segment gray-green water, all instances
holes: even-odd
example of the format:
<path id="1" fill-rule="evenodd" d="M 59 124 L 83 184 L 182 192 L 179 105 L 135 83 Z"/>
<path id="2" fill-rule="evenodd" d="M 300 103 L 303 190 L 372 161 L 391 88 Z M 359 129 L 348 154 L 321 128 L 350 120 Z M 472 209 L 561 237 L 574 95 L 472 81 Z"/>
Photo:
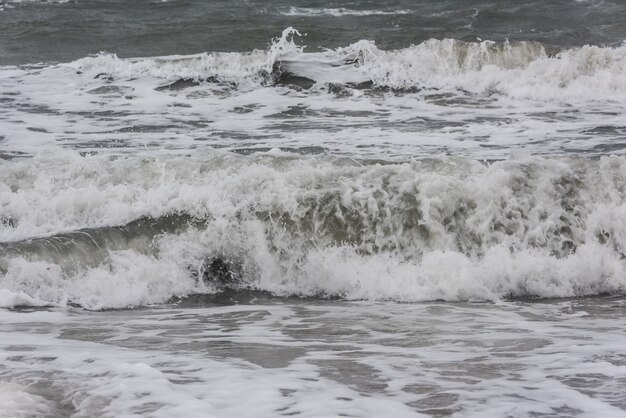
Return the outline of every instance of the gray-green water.
<path id="1" fill-rule="evenodd" d="M 496 1 L 388 1 L 0 0 L 0 417 L 414 417 L 626 417 L 626 335 L 624 330 L 626 277 L 626 4 L 607 0 Z"/>

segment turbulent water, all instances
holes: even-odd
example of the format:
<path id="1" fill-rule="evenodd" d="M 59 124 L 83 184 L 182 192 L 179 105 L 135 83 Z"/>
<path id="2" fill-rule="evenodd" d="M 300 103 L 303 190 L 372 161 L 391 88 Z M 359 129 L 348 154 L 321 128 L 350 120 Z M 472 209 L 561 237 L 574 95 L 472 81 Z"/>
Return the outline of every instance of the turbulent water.
<path id="1" fill-rule="evenodd" d="M 37 1 L 0 0 L 0 355 L 0 416 L 339 416 L 514 416 L 626 416 L 623 319 L 626 275 L 626 5 L 604 0 L 504 1 L 281 2 L 173 0 L 132 2 L 111 0 Z"/>

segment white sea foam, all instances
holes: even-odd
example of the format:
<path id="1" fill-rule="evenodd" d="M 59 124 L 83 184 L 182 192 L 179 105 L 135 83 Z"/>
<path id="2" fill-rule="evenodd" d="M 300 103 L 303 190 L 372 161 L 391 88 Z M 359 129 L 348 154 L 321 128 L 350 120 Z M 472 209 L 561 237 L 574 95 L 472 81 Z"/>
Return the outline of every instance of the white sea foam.
<path id="1" fill-rule="evenodd" d="M 626 47 L 608 48 L 589 46 L 562 51 L 550 57 L 542 45 L 530 42 L 496 44 L 490 41 L 468 43 L 451 39 L 439 40 L 430 40 L 415 46 L 395 51 L 385 51 L 378 49 L 372 41 L 363 41 L 321 55 L 334 57 L 337 62 L 358 62 L 349 77 L 343 72 L 326 76 L 326 81 L 343 82 L 359 82 L 372 81 L 376 85 L 396 88 L 459 89 L 482 94 L 499 94 L 517 98 L 565 99 L 572 98 L 626 100 Z M 314 56 L 309 57 L 305 54 L 302 58 L 315 72 Z M 307 72 L 301 67 L 296 67 L 294 73 L 308 76 Z"/>
<path id="2" fill-rule="evenodd" d="M 29 306 L 63 306 L 68 303 L 77 304 L 87 309 L 124 308 L 163 303 L 171 299 L 196 294 L 206 293 L 210 291 L 202 282 L 197 282 L 191 277 L 187 268 L 174 260 L 151 258 L 132 252 L 111 252 L 109 259 L 100 266 L 83 270 L 72 276 L 64 275 L 59 266 L 38 262 L 31 262 L 18 258 L 8 261 L 6 273 L 0 282 L 0 286 L 16 289 L 24 289 L 17 294 L 1 288 L 0 293 L 2 307 Z"/>
<path id="3" fill-rule="evenodd" d="M 477 158 L 504 158 L 515 148 L 538 154 L 623 152 L 619 138 L 624 135 L 626 100 L 626 47 L 585 46 L 551 55 L 538 43 L 469 43 L 452 40 L 434 40 L 396 51 L 383 51 L 367 40 L 337 50 L 313 51 L 302 46 L 296 30 L 290 27 L 264 51 L 241 53 L 208 53 L 190 56 L 124 59 L 108 53 L 53 66 L 0 67 L 0 108 L 4 117 L 0 143 L 0 152 L 33 154 L 61 146 L 97 152 L 107 149 L 119 152 L 147 149 L 183 153 L 202 146 L 250 150 L 276 148 L 302 149 L 361 157 L 396 160 L 435 154 L 471 155 Z M 371 88 L 353 87 L 360 83 L 373 83 Z M 292 83 L 304 83 L 306 89 Z"/>
<path id="4" fill-rule="evenodd" d="M 0 308 L 10 308 L 22 306 L 47 306 L 51 305 L 51 302 L 42 301 L 34 298 L 23 292 L 12 292 L 6 289 L 0 289 Z"/>
<path id="5" fill-rule="evenodd" d="M 27 418 L 41 416 L 47 416 L 53 411 L 52 402 L 41 396 L 35 394 L 29 393 L 27 388 L 21 385 L 0 382 L 0 417 L 5 418 Z"/>
<path id="6" fill-rule="evenodd" d="M 134 335 L 126 334 L 125 325 L 115 326 L 113 341 L 76 341 L 72 338 L 55 338 L 73 320 L 65 314 L 65 324 L 51 325 L 49 314 L 42 318 L 38 315 L 23 314 L 19 317 L 1 311 L 3 331 L 7 330 L 7 321 L 39 318 L 47 327 L 36 335 L 28 335 L 22 331 L 3 333 L 1 358 L 4 364 L 10 363 L 12 370 L 4 375 L 15 381 L 29 382 L 29 375 L 37 378 L 30 385 L 29 392 L 42 392 L 47 397 L 28 393 L 23 385 L 15 384 L 0 384 L 0 405 L 7 407 L 0 411 L 2 417 L 63 416 L 92 416 L 117 417 L 131 414 L 149 417 L 226 417 L 235 416 L 246 417 L 271 416 L 280 411 L 296 411 L 305 416 L 330 416 L 355 412 L 372 416 L 391 411 L 398 417 L 421 417 L 400 401 L 378 396 L 365 396 L 346 386 L 320 375 L 318 367 L 301 362 L 294 362 L 278 369 L 264 368 L 243 359 L 215 359 L 204 349 L 187 352 L 186 348 L 170 351 L 167 343 L 152 348 L 133 346 L 124 347 L 126 338 L 138 341 L 148 335 L 138 328 Z M 13 351 L 22 346 L 34 350 L 15 355 Z M 78 330 L 86 323 L 79 319 L 71 325 Z M 129 317 L 128 324 L 142 325 Z M 184 346 L 189 341 L 177 340 Z M 100 327 L 92 322 L 91 327 Z M 228 309 L 221 311 L 228 315 Z"/>
<path id="7" fill-rule="evenodd" d="M 320 82 L 357 83 L 371 81 L 376 85 L 396 88 L 459 89 L 477 93 L 500 94 L 514 97 L 567 99 L 572 97 L 626 101 L 626 46 L 616 47 L 583 46 L 549 55 L 541 44 L 532 42 L 502 43 L 487 41 L 472 43 L 451 39 L 437 40 L 433 39 L 404 49 L 388 51 L 378 49 L 372 41 L 362 40 L 346 47 L 320 52 L 305 52 L 292 38 L 301 34 L 294 29 L 288 27 L 267 51 L 256 51 L 249 53 L 215 53 L 187 56 L 122 60 L 111 54 L 104 54 L 72 62 L 70 66 L 93 76 L 102 73 L 117 78 L 154 77 L 170 80 L 183 79 L 201 80 L 214 77 L 227 81 L 244 82 L 252 80 L 261 83 L 268 80 L 259 75 L 263 72 L 271 72 L 275 64 L 282 64 L 282 70 Z"/>
<path id="8" fill-rule="evenodd" d="M 289 301 L 279 303 L 196 306 L 187 309 L 183 306 L 86 313 L 72 308 L 51 311 L 15 312 L 0 310 L 0 360 L 4 366 L 2 377 L 13 383 L 0 383 L 0 416 L 93 416 L 116 417 L 134 414 L 149 417 L 251 417 L 296 414 L 308 417 L 351 415 L 361 417 L 379 416 L 416 417 L 456 411 L 457 415 L 474 417 L 539 415 L 623 417 L 623 382 L 626 376 L 622 353 L 626 338 L 623 328 L 624 299 L 593 299 L 543 303 L 445 303 L 401 304 Z"/>
<path id="9" fill-rule="evenodd" d="M 220 80 L 241 83 L 249 82 L 259 84 L 265 81 L 267 76 L 273 69 L 274 64 L 279 61 L 285 56 L 302 53 L 303 49 L 293 42 L 293 37 L 301 35 L 296 29 L 289 27 L 283 31 L 281 37 L 274 39 L 267 51 L 256 50 L 248 53 L 227 52 L 221 53 L 206 53 L 188 56 L 172 56 L 151 58 L 129 59 L 119 59 L 115 54 L 101 53 L 92 57 L 88 57 L 60 66 L 68 66 L 80 72 L 85 72 L 90 76 L 105 76 L 124 79 L 133 78 L 158 78 L 175 81 L 179 79 L 187 79 L 201 81 L 214 77 Z"/>
<path id="10" fill-rule="evenodd" d="M 77 304 L 92 309 L 153 304 L 196 293 L 211 293 L 227 287 L 259 289 L 277 294 L 317 295 L 370 300 L 497 299 L 510 296 L 569 296 L 624 293 L 626 236 L 624 190 L 626 164 L 623 157 L 555 157 L 562 152 L 597 155 L 621 151 L 626 101 L 626 48 L 581 47 L 550 55 L 539 43 L 469 43 L 452 40 L 432 40 L 397 51 L 383 51 L 367 40 L 334 50 L 310 52 L 298 44 L 298 31 L 289 27 L 266 51 L 127 59 L 105 53 L 66 64 L 0 68 L 2 123 L 0 151 L 10 156 L 26 153 L 36 157 L 0 162 L 0 284 L 3 306 Z M 163 229 L 141 228 L 140 218 L 180 223 Z M 526 149 L 520 156 L 486 166 L 475 159 L 487 157 L 507 158 L 518 148 Z M 409 162 L 415 157 L 444 153 L 470 156 Z M 110 240 L 102 228 L 131 228 L 137 237 L 122 232 Z M 378 166 L 354 157 L 404 162 Z M 246 157 L 227 152 L 271 151 Z M 223 265 L 233 269 L 234 283 L 225 276 Z M 73 238 L 93 235 L 93 244 Z M 77 150 L 100 153 L 82 157 Z M 61 153 L 59 146 L 76 149 Z M 347 158 L 329 158 L 328 152 Z"/>
<path id="11" fill-rule="evenodd" d="M 67 64 L 63 64 L 81 72 L 85 72 L 92 77 L 98 75 L 120 78 L 151 77 L 169 80 L 185 79 L 202 80 L 212 77 L 218 77 L 222 80 L 241 82 L 249 78 L 253 79 L 257 78 L 262 70 L 271 70 L 271 61 L 268 68 L 268 58 L 265 51 L 253 51 L 249 53 L 240 53 L 230 52 L 214 54 L 207 53 L 188 56 L 172 56 L 153 58 L 129 59 L 120 59 L 114 54 L 101 53 L 97 55 L 81 59 Z"/>
<path id="12" fill-rule="evenodd" d="M 438 299 L 453 300 L 482 299 L 496 300 L 508 296 L 566 297 L 606 293 L 623 294 L 626 290 L 626 233 L 624 191 L 626 163 L 622 157 L 608 157 L 597 160 L 574 158 L 550 159 L 530 158 L 487 166 L 468 159 L 446 159 L 403 164 L 361 166 L 347 160 L 272 154 L 246 157 L 217 153 L 186 157 L 111 158 L 103 156 L 82 157 L 72 152 L 4 162 L 0 165 L 5 181 L 0 197 L 2 251 L 0 287 L 6 290 L 3 304 L 77 304 L 93 309 L 161 303 L 173 297 L 218 291 L 225 284 L 213 280 L 206 260 L 225 260 L 239 276 L 231 286 L 263 290 L 282 295 L 329 296 L 356 299 L 413 301 Z M 89 234 L 98 234 L 98 228 L 125 224 L 140 217 L 156 218 L 175 213 L 189 215 L 202 221 L 179 232 L 147 236 L 144 251 L 131 242 L 110 247 L 108 258 L 89 261 L 89 248 L 76 249 L 88 254 L 62 263 L 38 250 L 37 241 L 28 241 L 32 247 L 12 247 L 10 242 L 90 228 Z M 72 243 L 58 243 L 60 250 L 73 257 Z M 208 282 L 201 280 L 208 270 Z"/>

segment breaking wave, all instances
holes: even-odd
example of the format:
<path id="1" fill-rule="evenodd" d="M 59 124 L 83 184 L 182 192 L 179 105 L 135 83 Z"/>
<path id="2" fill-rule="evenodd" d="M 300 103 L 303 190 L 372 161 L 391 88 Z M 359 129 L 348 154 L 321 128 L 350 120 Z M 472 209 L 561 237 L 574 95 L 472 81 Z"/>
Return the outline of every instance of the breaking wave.
<path id="1" fill-rule="evenodd" d="M 475 94 L 501 95 L 524 98 L 557 99 L 577 98 L 622 101 L 626 99 L 626 46 L 614 47 L 588 46 L 558 51 L 536 42 L 466 42 L 452 39 L 430 40 L 403 49 L 386 51 L 377 48 L 373 41 L 363 40 L 345 47 L 317 52 L 306 52 L 306 47 L 298 45 L 293 39 L 301 34 L 293 28 L 287 28 L 281 37 L 273 41 L 266 52 L 258 50 L 245 53 L 208 53 L 191 56 L 175 56 L 157 58 L 121 59 L 112 54 L 103 54 L 78 60 L 67 65 L 81 73 L 85 72 L 95 77 L 105 76 L 119 78 L 155 77 L 173 82 L 180 80 L 228 82 L 256 86 L 262 86 L 279 82 L 286 76 L 306 79 L 318 86 L 334 83 L 355 86 L 401 89 L 441 89 L 458 90 Z"/>
<path id="2" fill-rule="evenodd" d="M 0 209 L 0 306 L 77 304 L 89 309 L 116 308 L 158 303 L 199 293 L 217 293 L 227 290 L 260 290 L 274 295 L 399 301 L 448 300 L 495 300 L 511 297 L 565 297 L 601 294 L 623 294 L 626 290 L 626 158 L 524 158 L 488 164 L 465 158 L 437 158 L 401 164 L 384 164 L 327 157 L 305 157 L 276 152 L 247 156 L 213 153 L 184 157 L 125 157 L 83 156 L 69 152 L 1 162 Z"/>

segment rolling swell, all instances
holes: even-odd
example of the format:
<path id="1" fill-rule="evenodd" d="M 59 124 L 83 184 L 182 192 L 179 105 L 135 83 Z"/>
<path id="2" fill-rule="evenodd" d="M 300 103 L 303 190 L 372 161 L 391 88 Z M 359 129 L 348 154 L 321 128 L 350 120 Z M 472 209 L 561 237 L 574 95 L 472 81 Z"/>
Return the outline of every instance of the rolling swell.
<path id="1" fill-rule="evenodd" d="M 17 257 L 27 258 L 31 261 L 42 261 L 61 266 L 66 274 L 74 274 L 81 269 L 94 267 L 104 262 L 111 251 L 133 250 L 143 254 L 151 254 L 153 241 L 158 235 L 179 233 L 193 225 L 199 225 L 203 222 L 185 214 L 166 214 L 158 218 L 144 217 L 120 226 L 107 226 L 92 228 L 86 228 L 75 231 L 59 233 L 54 235 L 36 238 L 31 238 L 13 242 L 0 242 L 0 253 L 4 258 Z M 0 272 L 4 269 L 0 258 Z"/>
<path id="2" fill-rule="evenodd" d="M 266 291 L 276 295 L 315 296 L 397 301 L 480 299 L 492 300 L 507 297 L 567 297 L 605 293 L 621 294 L 626 290 L 625 230 L 626 162 L 623 157 L 542 159 L 530 157 L 487 164 L 464 158 L 437 158 L 401 164 L 381 164 L 323 157 L 272 154 L 244 156 L 218 154 L 195 158 L 184 157 L 148 158 L 139 165 L 135 158 L 109 159 L 68 154 L 2 163 L 6 174 L 45 168 L 19 187 L 24 201 L 48 200 L 48 207 L 70 200 L 65 212 L 49 212 L 41 223 L 42 205 L 32 204 L 22 212 L 14 211 L 5 190 L 2 209 L 14 221 L 2 225 L 2 233 L 15 239 L 2 244 L 3 288 L 52 303 L 75 303 L 90 308 L 133 306 L 201 293 L 214 293 L 230 289 Z M 116 196 L 117 227 L 89 225 L 106 206 L 85 208 L 80 196 L 68 199 L 69 192 L 40 187 L 42 175 L 53 180 L 67 177 L 70 166 L 74 190 L 89 188 L 90 203 L 111 204 L 100 196 Z M 72 211 L 82 208 L 86 224 L 74 231 L 37 239 L 18 236 L 74 222 Z M 145 215 L 124 225 L 123 220 L 142 202 Z M 102 180 L 94 186 L 88 171 L 81 167 L 96 167 Z M 166 201 L 154 201 L 167 190 Z M 89 260 L 65 265 L 70 259 Z"/>

